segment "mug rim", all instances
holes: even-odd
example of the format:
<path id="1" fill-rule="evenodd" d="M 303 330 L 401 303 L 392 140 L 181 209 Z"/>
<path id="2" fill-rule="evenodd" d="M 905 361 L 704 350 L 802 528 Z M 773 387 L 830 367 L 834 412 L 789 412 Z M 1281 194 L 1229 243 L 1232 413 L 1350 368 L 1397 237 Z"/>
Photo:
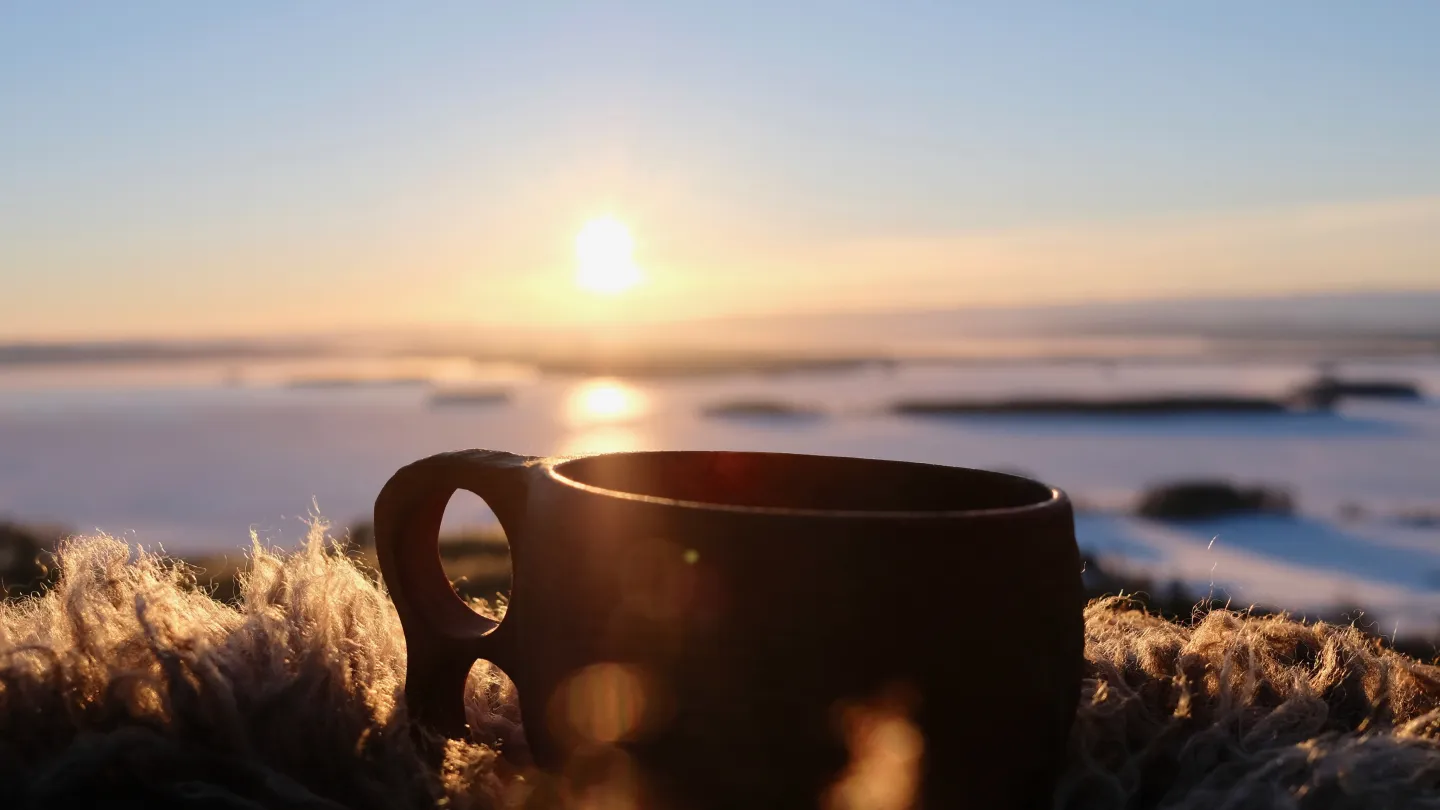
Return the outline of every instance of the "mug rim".
<path id="1" fill-rule="evenodd" d="M 1067 503 L 1069 497 L 1061 490 L 1024 476 L 982 469 L 903 460 L 760 451 L 702 450 L 650 450 L 646 451 L 623 451 L 550 457 L 541 460 L 546 476 L 564 486 L 589 493 L 623 500 L 689 509 L 728 513 L 815 518 L 857 519 L 937 519 L 971 517 L 1010 517 L 1045 511 Z M 898 510 L 858 509 L 823 509 L 808 507 L 753 506 L 672 498 L 612 489 L 582 482 L 564 474 L 559 468 L 571 462 L 602 457 L 683 455 L 681 454 L 706 454 L 815 459 L 838 459 L 875 462 L 949 470 L 958 470 L 1027 482 L 1048 490 L 1048 498 L 1023 505 L 976 509 Z"/>

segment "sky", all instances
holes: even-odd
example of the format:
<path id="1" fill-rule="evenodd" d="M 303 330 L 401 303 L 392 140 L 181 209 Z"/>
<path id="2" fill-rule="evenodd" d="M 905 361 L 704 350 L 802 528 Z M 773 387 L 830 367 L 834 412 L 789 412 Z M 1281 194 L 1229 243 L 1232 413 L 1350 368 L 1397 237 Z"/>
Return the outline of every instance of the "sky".
<path id="1" fill-rule="evenodd" d="M 1440 288 L 1440 4 L 1429 2 L 1288 2 L 586 3 L 90 2 L 0 0 L 0 337 L 11 339 L 208 336 L 454 325 L 677 319 L 740 313 L 1006 305 L 1103 300 Z M 643 283 L 620 294 L 596 294 L 575 285 L 575 236 L 589 220 L 609 216 L 629 226 Z"/>

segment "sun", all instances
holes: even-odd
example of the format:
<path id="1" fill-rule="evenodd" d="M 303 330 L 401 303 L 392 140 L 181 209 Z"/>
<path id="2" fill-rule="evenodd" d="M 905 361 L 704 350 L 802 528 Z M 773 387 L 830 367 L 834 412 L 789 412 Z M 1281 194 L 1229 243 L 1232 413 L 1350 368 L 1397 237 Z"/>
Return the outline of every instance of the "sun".
<path id="1" fill-rule="evenodd" d="M 576 283 L 579 288 L 595 293 L 614 294 L 631 288 L 641 280 L 641 274 L 633 259 L 633 241 L 629 229 L 621 222 L 611 217 L 604 217 L 587 221 L 577 236 L 575 246 L 577 262 Z"/>

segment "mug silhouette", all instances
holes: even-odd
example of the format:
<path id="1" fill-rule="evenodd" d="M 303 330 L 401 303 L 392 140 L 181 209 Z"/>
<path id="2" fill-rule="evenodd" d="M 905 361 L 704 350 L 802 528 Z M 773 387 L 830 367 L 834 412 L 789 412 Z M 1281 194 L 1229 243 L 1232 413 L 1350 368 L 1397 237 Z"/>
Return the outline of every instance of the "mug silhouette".
<path id="1" fill-rule="evenodd" d="M 462 688 L 472 664 L 481 657 L 499 666 L 516 685 L 528 745 L 537 763 L 556 770 L 600 751 L 619 752 L 637 773 L 647 807 L 759 807 L 854 806 L 843 791 L 896 800 L 870 806 L 1027 807 L 1047 804 L 1078 700 L 1083 641 L 1081 580 L 1070 503 L 1063 493 L 1023 477 L 918 463 L 767 453 L 649 451 L 552 460 L 474 449 L 434 456 L 402 468 L 385 485 L 374 506 L 380 568 L 402 621 L 408 648 L 406 700 L 414 719 L 452 737 L 466 734 Z M 488 501 L 512 547 L 513 586 L 507 612 L 498 624 L 473 612 L 455 594 L 437 558 L 437 537 L 446 502 L 460 488 Z"/>

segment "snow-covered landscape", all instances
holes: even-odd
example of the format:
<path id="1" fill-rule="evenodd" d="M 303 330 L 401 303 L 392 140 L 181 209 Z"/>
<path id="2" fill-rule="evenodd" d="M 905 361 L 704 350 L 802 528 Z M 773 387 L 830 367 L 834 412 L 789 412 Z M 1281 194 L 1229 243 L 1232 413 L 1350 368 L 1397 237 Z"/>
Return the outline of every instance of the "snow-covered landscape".
<path id="1" fill-rule="evenodd" d="M 1302 612 L 1360 604 L 1390 632 L 1434 634 L 1440 613 L 1440 416 L 1440 361 L 1420 359 L 1344 363 L 1339 371 L 1358 378 L 1403 378 L 1417 383 L 1429 396 L 1409 401 L 1345 401 L 1331 411 L 1261 414 L 1118 416 L 917 416 L 892 413 L 889 406 L 908 397 L 1098 396 L 1214 393 L 1277 397 L 1315 376 L 1308 362 L 1195 359 L 1086 362 L 922 363 L 779 374 L 723 373 L 683 377 L 615 378 L 541 373 L 521 365 L 480 364 L 454 358 L 413 363 L 404 379 L 346 384 L 296 384 L 283 367 L 266 361 L 15 369 L 0 377 L 0 513 L 24 522 L 53 522 L 83 533 L 97 530 L 176 553 L 210 553 L 247 547 L 252 528 L 265 542 L 292 546 L 305 535 L 304 519 L 318 511 L 340 528 L 366 519 L 375 493 L 394 469 L 425 454 L 463 447 L 492 447 L 539 455 L 668 448 L 747 449 L 880 457 L 1015 471 L 1063 488 L 1076 500 L 1080 546 L 1108 568 L 1184 584 L 1236 604 L 1264 604 Z M 1217 478 L 1289 491 L 1297 504 L 1293 515 L 1225 515 L 1186 523 L 1140 518 L 1132 509 L 1141 492 L 1159 483 Z M 779 403 L 795 413 L 706 415 L 706 408 L 734 401 Z M 489 521 L 483 507 L 458 503 L 447 521 L 453 525 Z M 495 394 L 441 406 L 431 399 L 437 390 L 485 390 Z M 336 361 L 330 371 L 353 372 L 357 363 Z"/>

